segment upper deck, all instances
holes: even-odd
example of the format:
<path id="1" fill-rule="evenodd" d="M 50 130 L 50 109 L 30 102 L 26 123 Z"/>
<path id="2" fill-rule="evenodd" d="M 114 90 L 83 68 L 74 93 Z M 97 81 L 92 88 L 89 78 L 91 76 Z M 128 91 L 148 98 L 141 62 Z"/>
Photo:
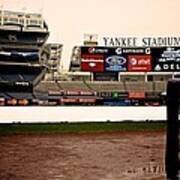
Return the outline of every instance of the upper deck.
<path id="1" fill-rule="evenodd" d="M 46 41 L 49 36 L 48 26 L 47 25 L 41 14 L 30 13 L 20 12 L 8 11 L 4 10 L 0 10 L 0 48 L 6 46 L 13 46 L 17 45 L 28 46 L 36 46 L 41 47 Z"/>
<path id="2" fill-rule="evenodd" d="M 45 22 L 41 14 L 33 13 L 17 12 L 4 10 L 0 10 L 0 29 L 9 30 L 15 30 L 39 32 L 47 32 L 48 30 L 47 24 Z"/>

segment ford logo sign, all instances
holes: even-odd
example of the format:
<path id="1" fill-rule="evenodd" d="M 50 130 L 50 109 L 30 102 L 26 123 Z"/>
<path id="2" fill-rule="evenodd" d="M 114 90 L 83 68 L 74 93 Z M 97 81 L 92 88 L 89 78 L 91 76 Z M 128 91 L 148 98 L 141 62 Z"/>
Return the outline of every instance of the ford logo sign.
<path id="1" fill-rule="evenodd" d="M 121 56 L 111 56 L 106 59 L 106 63 L 107 63 L 112 66 L 119 65 L 124 65 L 126 62 L 126 58 L 125 58 Z"/>

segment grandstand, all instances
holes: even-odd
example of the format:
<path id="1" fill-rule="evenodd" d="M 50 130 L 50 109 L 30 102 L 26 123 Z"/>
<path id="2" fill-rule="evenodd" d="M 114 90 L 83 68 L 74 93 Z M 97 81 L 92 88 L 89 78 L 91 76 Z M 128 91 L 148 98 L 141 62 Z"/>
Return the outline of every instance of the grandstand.
<path id="1" fill-rule="evenodd" d="M 48 28 L 45 22 L 40 14 L 30 14 L 17 12 L 7 11 L 0 11 L 0 95 L 1 101 L 3 98 L 6 105 L 27 105 L 32 102 L 36 98 L 33 91 L 34 87 L 38 84 L 45 75 L 47 68 L 46 69 L 47 60 L 49 56 L 49 52 L 46 46 L 45 48 L 45 43 L 49 35 Z"/>
<path id="2" fill-rule="evenodd" d="M 62 44 L 45 44 L 49 34 L 47 25 L 40 14 L 34 14 L 6 11 L 0 11 L 0 98 L 11 100 L 10 104 L 16 105 L 15 100 L 27 100 L 33 104 L 55 104 L 59 105 L 72 104 L 111 105 L 115 104 L 142 105 L 163 105 L 165 102 L 167 80 L 180 77 L 178 69 L 178 55 L 179 51 L 178 47 L 161 47 L 157 48 L 149 47 L 148 48 L 142 47 L 127 48 L 117 47 L 99 47 L 95 41 L 88 43 L 88 39 L 84 46 L 76 46 L 73 48 L 69 70 L 69 72 L 63 73 L 61 63 Z M 170 62 L 166 56 L 172 57 Z"/>

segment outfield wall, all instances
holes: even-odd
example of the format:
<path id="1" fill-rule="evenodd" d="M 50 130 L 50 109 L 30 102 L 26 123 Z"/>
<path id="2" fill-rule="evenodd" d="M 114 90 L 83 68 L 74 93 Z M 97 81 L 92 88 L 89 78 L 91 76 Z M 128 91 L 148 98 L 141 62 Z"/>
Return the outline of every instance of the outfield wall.
<path id="1" fill-rule="evenodd" d="M 99 107 L 63 107 L 41 107 L 37 106 L 39 107 L 0 107 L 0 123 L 22 122 L 28 122 L 26 123 L 35 122 L 93 122 L 114 121 L 118 121 L 129 120 L 138 121 L 143 120 L 141 121 L 150 120 L 156 121 L 159 120 L 166 120 L 166 106 L 154 107 Z"/>

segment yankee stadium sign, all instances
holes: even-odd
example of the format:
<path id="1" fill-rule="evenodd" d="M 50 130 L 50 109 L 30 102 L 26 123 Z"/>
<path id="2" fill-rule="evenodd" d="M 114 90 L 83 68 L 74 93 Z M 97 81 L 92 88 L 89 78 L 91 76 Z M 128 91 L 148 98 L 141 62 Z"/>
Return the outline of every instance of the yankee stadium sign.
<path id="1" fill-rule="evenodd" d="M 180 37 L 144 37 L 140 38 L 136 37 L 103 37 L 102 39 L 104 47 L 105 46 L 111 46 L 128 47 L 175 47 L 180 46 Z"/>

